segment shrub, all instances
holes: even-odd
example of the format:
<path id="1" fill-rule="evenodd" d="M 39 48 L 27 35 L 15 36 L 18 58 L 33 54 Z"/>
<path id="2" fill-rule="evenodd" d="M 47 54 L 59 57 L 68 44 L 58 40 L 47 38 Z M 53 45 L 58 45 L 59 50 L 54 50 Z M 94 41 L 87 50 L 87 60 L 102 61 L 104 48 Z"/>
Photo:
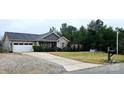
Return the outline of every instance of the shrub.
<path id="1" fill-rule="evenodd" d="M 0 48 L 0 53 L 8 53 L 8 51 L 2 48 Z"/>
<path id="2" fill-rule="evenodd" d="M 68 47 L 61 49 L 56 47 L 54 48 L 45 47 L 39 46 L 33 46 L 34 53 L 35 52 L 44 52 L 57 51 L 67 51 L 65 52 L 70 51 L 75 51 L 77 50 L 70 48 L 72 47 Z"/>
<path id="3" fill-rule="evenodd" d="M 33 46 L 34 53 L 35 52 L 40 52 L 41 51 L 41 47 L 39 46 Z"/>
<path id="4" fill-rule="evenodd" d="M 2 49 L 0 47 L 0 53 L 2 53 Z"/>
<path id="5" fill-rule="evenodd" d="M 57 48 L 52 48 L 39 46 L 33 46 L 34 53 L 35 52 L 44 52 L 55 51 L 56 49 Z"/>

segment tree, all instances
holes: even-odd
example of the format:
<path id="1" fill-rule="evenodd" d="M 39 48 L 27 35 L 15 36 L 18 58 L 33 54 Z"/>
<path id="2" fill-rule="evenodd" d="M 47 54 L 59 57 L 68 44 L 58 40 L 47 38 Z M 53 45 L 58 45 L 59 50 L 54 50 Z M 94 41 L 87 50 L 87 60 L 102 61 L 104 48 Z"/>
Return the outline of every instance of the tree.
<path id="1" fill-rule="evenodd" d="M 104 42 L 103 46 L 103 50 L 107 50 L 107 47 L 112 47 L 110 48 L 116 49 L 116 33 L 113 29 L 112 27 L 109 27 L 104 31 L 103 36 L 104 41 L 103 44 Z"/>
<path id="2" fill-rule="evenodd" d="M 56 33 L 61 36 L 61 34 L 55 27 L 51 27 L 49 31 L 49 32 L 53 32 Z"/>
<path id="3" fill-rule="evenodd" d="M 119 52 L 124 54 L 124 29 L 122 28 L 116 28 L 116 31 L 119 31 Z"/>
<path id="4" fill-rule="evenodd" d="M 64 25 L 63 23 L 60 29 L 60 31 L 62 35 L 63 36 L 70 40 L 72 44 L 73 43 L 77 41 L 75 40 L 77 28 L 73 26 L 68 25 L 70 26 L 68 26 L 65 22 Z"/>
<path id="5" fill-rule="evenodd" d="M 86 37 L 87 33 L 87 31 L 85 27 L 83 26 L 81 26 L 78 33 L 78 37 L 77 38 L 79 39 L 79 43 L 82 44 L 86 43 L 85 42 Z"/>
<path id="6" fill-rule="evenodd" d="M 92 49 L 97 48 L 98 48 L 99 44 L 98 43 L 98 38 L 102 39 L 100 38 L 98 33 L 100 33 L 101 32 L 103 28 L 105 28 L 104 22 L 99 19 L 98 20 L 94 21 L 96 20 L 93 20 L 87 25 L 88 35 L 89 38 L 87 38 L 87 42 L 90 43 L 89 48 L 94 48 Z"/>
<path id="7" fill-rule="evenodd" d="M 87 46 L 88 42 L 86 41 L 87 37 L 87 29 L 83 26 L 82 26 L 79 28 L 78 35 L 76 38 L 78 39 L 78 44 L 82 45 L 83 47 L 82 46 L 83 49 L 81 50 L 87 50 Z"/>
<path id="8" fill-rule="evenodd" d="M 67 23 L 63 23 L 61 26 L 60 31 L 63 36 L 64 36 L 68 35 L 66 34 L 67 28 Z"/>
<path id="9" fill-rule="evenodd" d="M 101 20 L 99 19 L 95 21 L 93 19 L 88 25 L 88 31 L 94 33 L 98 32 L 100 30 L 102 30 L 100 29 L 104 26 L 104 22 Z"/>
<path id="10" fill-rule="evenodd" d="M 50 32 L 56 32 L 57 31 L 55 27 L 51 27 L 49 31 Z"/>
<path id="11" fill-rule="evenodd" d="M 71 44 L 76 45 L 74 44 L 83 45 L 83 50 L 88 51 L 86 50 L 93 49 L 97 49 L 99 51 L 107 51 L 108 46 L 112 48 L 112 49 L 116 49 L 116 31 L 117 29 L 120 33 L 119 34 L 119 46 L 120 52 L 124 51 L 124 29 L 122 28 L 116 28 L 116 30 L 115 30 L 111 27 L 107 27 L 102 20 L 98 19 L 99 20 L 92 20 L 87 26 L 87 28 L 86 28 L 82 25 L 78 30 L 76 27 L 68 25 L 65 23 L 62 24 L 60 30 L 61 35 L 65 37 L 71 41 Z"/>

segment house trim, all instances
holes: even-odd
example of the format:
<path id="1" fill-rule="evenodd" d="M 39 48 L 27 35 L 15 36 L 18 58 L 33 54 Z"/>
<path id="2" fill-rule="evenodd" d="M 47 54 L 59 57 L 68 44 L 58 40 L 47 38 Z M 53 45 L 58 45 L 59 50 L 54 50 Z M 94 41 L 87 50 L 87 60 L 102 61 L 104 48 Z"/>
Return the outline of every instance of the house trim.
<path id="1" fill-rule="evenodd" d="M 52 34 L 54 34 L 60 38 L 61 37 L 54 32 L 53 32 L 51 33 L 50 33 L 42 37 L 43 38 L 44 38 Z"/>

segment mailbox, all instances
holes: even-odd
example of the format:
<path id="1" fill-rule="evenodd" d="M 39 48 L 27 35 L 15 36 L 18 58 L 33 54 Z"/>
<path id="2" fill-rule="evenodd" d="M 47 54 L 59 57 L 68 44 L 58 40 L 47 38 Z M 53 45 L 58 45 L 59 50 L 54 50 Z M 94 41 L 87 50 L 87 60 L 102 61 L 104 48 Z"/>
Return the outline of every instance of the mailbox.
<path id="1" fill-rule="evenodd" d="M 112 59 L 111 58 L 115 53 L 116 55 L 116 50 L 110 50 L 108 47 L 108 63 L 112 63 Z"/>
<path id="2" fill-rule="evenodd" d="M 112 54 L 116 54 L 116 50 L 109 50 L 108 52 Z"/>

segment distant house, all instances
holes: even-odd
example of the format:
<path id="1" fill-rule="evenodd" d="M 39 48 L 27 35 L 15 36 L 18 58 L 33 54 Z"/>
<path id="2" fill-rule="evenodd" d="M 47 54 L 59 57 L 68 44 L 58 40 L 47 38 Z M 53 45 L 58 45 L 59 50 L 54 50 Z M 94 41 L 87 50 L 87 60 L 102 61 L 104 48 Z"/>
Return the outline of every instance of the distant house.
<path id="1" fill-rule="evenodd" d="M 2 47 L 2 41 L 0 39 L 0 50 Z"/>
<path id="2" fill-rule="evenodd" d="M 61 37 L 57 34 L 53 32 L 49 32 L 44 34 L 33 34 L 21 33 L 9 32 L 5 32 L 3 39 L 3 49 L 9 52 L 11 51 L 12 52 L 28 52 L 33 51 L 33 50 L 32 46 L 35 45 L 39 45 L 45 47 L 53 48 L 57 47 L 62 49 L 66 47 L 67 47 L 67 46 L 69 42 L 69 40 L 64 37 Z"/>

